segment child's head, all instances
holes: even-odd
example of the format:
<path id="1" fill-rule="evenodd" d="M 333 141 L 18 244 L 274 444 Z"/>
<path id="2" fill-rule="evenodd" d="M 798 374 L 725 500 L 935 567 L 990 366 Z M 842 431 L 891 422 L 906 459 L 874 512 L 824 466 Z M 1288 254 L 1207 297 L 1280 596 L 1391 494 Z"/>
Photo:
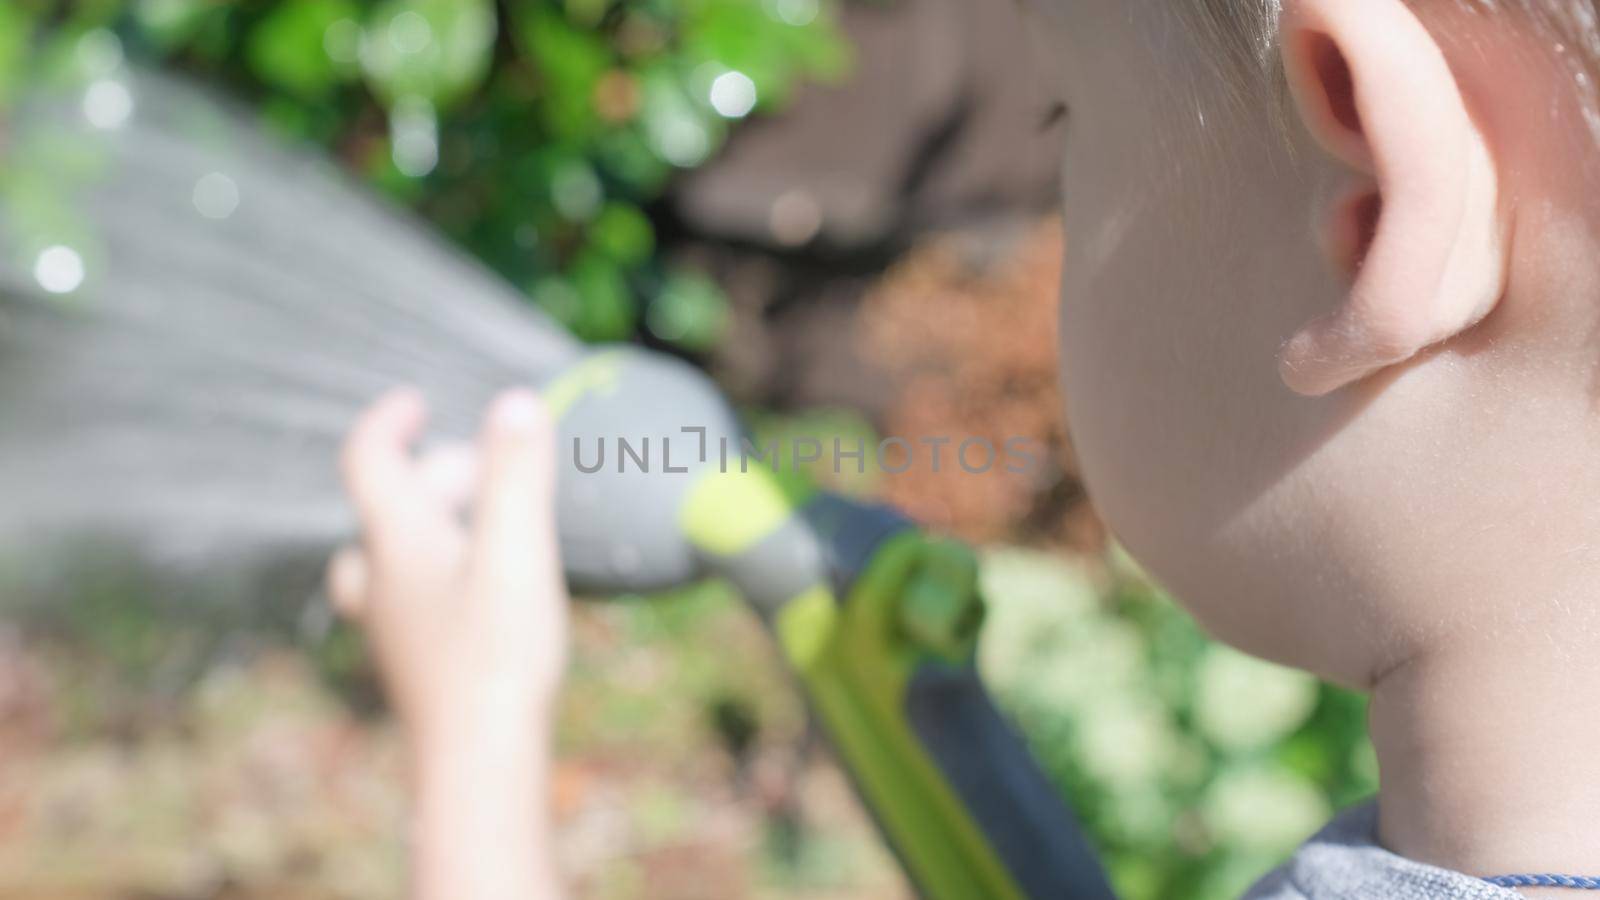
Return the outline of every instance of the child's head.
<path id="1" fill-rule="evenodd" d="M 1069 416 L 1090 488 L 1113 530 L 1220 638 L 1353 684 L 1441 642 L 1538 640 L 1570 627 L 1600 568 L 1600 415 L 1600 113 L 1595 101 L 1597 36 L 1593 0 L 1282 0 L 1168 0 L 1038 0 L 1069 116 L 1062 181 L 1067 229 L 1061 350 Z"/>

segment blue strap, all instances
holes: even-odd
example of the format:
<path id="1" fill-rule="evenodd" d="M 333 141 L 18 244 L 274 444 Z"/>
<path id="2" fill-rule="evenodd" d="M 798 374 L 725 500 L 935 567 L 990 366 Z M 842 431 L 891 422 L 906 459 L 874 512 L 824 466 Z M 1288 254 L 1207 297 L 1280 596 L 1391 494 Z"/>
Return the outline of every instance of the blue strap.
<path id="1" fill-rule="evenodd" d="M 1595 877 L 1554 874 L 1517 874 L 1491 877 L 1482 880 L 1506 888 L 1531 887 L 1542 887 L 1565 888 L 1581 890 L 1600 890 L 1600 878 Z"/>

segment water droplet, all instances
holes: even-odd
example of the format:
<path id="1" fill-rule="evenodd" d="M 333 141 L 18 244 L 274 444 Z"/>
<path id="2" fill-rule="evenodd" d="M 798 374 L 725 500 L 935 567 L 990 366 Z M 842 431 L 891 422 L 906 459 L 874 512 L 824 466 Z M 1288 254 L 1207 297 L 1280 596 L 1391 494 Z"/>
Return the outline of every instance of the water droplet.
<path id="1" fill-rule="evenodd" d="M 342 65 L 352 65 L 358 61 L 362 33 L 359 24 L 347 17 L 329 24 L 323 35 L 323 49 L 331 60 Z"/>
<path id="2" fill-rule="evenodd" d="M 390 22 L 388 28 L 388 37 L 395 50 L 403 54 L 419 53 L 427 48 L 433 39 L 431 26 L 422 15 L 414 11 L 405 11 L 395 16 Z"/>
<path id="3" fill-rule="evenodd" d="M 431 133 L 417 132 L 407 132 L 396 135 L 393 148 L 393 160 L 397 168 L 404 174 L 411 177 L 423 177 L 433 171 L 438 161 L 438 150 L 437 141 Z"/>
<path id="4" fill-rule="evenodd" d="M 116 70 L 123 63 L 123 49 L 120 39 L 112 32 L 103 28 L 95 28 L 84 33 L 79 39 L 75 48 L 78 61 L 86 73 L 93 76 L 103 76 Z"/>
<path id="5" fill-rule="evenodd" d="M 681 341 L 687 334 L 692 323 L 688 317 L 681 314 L 674 304 L 671 295 L 663 295 L 650 302 L 646 312 L 646 327 L 658 338 L 671 342 Z"/>
<path id="6" fill-rule="evenodd" d="M 744 117 L 753 109 L 757 101 L 757 91 L 754 82 L 745 74 L 736 70 L 730 70 L 719 75 L 710 83 L 709 100 L 714 110 L 724 118 L 735 119 Z"/>
<path id="7" fill-rule="evenodd" d="M 48 292 L 55 294 L 67 294 L 78 288 L 84 280 L 85 270 L 82 258 L 73 248 L 63 245 L 52 245 L 41 251 L 34 264 L 33 275 L 40 286 Z"/>
<path id="8" fill-rule="evenodd" d="M 773 0 L 769 8 L 770 13 L 776 18 L 789 25 L 797 27 L 808 25 L 816 19 L 819 11 L 819 5 L 818 0 Z"/>
<path id="9" fill-rule="evenodd" d="M 439 160 L 437 123 L 431 104 L 421 98 L 409 97 L 398 101 L 391 116 L 392 158 L 397 170 L 410 177 L 422 177 L 433 171 Z"/>
<path id="10" fill-rule="evenodd" d="M 710 149 L 710 140 L 703 125 L 690 115 L 680 113 L 663 116 L 651 130 L 652 144 L 657 153 L 668 162 L 679 167 L 693 167 L 704 160 Z"/>
<path id="11" fill-rule="evenodd" d="M 127 122 L 133 111 L 133 98 L 127 87 L 118 81 L 103 78 L 93 82 L 86 89 L 83 100 L 83 113 L 91 125 L 102 130 L 118 129 Z"/>
<path id="12" fill-rule="evenodd" d="M 230 177 L 218 172 L 210 172 L 196 181 L 192 196 L 192 202 L 201 215 L 211 219 L 225 219 L 232 215 L 239 203 L 239 193 L 237 185 Z"/>
<path id="13" fill-rule="evenodd" d="M 552 203 L 562 216 L 572 221 L 586 221 L 594 217 L 604 199 L 603 187 L 590 167 L 580 163 L 564 166 L 556 172 L 551 184 Z"/>

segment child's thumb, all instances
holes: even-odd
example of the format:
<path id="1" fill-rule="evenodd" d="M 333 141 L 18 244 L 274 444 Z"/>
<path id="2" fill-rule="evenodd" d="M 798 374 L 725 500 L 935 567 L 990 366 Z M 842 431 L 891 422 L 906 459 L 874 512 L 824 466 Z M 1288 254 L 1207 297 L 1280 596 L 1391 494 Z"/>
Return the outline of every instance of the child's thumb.
<path id="1" fill-rule="evenodd" d="M 541 577 L 548 578 L 559 563 L 555 549 L 554 516 L 554 431 L 550 415 L 539 397 L 530 390 L 517 389 L 504 392 L 492 405 L 481 440 L 482 471 L 476 501 L 474 553 L 478 574 L 498 584 L 535 585 Z"/>

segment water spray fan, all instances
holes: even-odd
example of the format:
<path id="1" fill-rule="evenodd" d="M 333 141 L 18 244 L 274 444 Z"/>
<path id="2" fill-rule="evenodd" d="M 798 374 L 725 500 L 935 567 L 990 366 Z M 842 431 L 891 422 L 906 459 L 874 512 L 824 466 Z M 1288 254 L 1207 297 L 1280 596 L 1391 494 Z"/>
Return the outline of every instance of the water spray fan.
<path id="1" fill-rule="evenodd" d="M 927 534 L 894 511 L 780 481 L 767 461 L 747 456 L 739 424 L 711 380 L 684 362 L 635 348 L 585 349 L 497 278 L 354 188 L 328 166 L 281 148 L 212 98 L 170 78 L 126 72 L 129 114 L 112 124 L 86 119 L 74 88 L 24 101 L 12 116 L 8 171 L 53 205 L 43 226 L 0 203 L 0 410 L 12 426 L 0 435 L 0 543 L 32 553 L 47 535 L 116 537 L 174 558 L 220 567 L 223 549 L 285 547 L 323 555 L 353 529 L 334 466 L 338 442 L 360 408 L 393 383 L 416 383 L 431 399 L 441 437 L 470 434 L 490 397 L 507 385 L 536 383 L 559 418 L 558 528 L 566 576 L 576 594 L 649 593 L 715 576 L 732 583 L 767 624 L 870 811 L 920 891 L 929 898 L 1106 898 L 1112 895 L 1083 835 L 1053 787 L 989 699 L 972 664 L 984 609 L 975 557 L 964 545 Z M 91 174 L 63 182 L 54 160 L 69 153 Z M 593 468 L 596 452 L 608 443 L 613 454 Z"/>

